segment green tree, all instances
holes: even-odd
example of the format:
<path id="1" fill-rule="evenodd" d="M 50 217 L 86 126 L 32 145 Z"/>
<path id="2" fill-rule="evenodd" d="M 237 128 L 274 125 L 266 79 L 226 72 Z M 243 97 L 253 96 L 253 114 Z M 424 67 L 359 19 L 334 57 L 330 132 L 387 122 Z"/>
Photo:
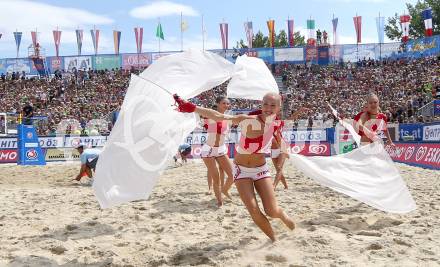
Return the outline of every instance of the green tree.
<path id="1" fill-rule="evenodd" d="M 440 34 L 440 0 L 426 0 L 422 1 L 418 0 L 414 5 L 409 3 L 406 4 L 408 14 L 411 16 L 411 19 L 409 31 L 409 37 L 412 39 L 420 38 L 425 36 L 425 30 L 423 18 L 421 12 L 428 7 L 432 8 L 433 22 L 433 35 Z M 402 37 L 402 31 L 400 25 L 400 15 L 396 13 L 394 16 L 387 19 L 387 24 L 385 27 L 385 32 L 388 38 L 392 40 L 400 41 Z"/>
<path id="2" fill-rule="evenodd" d="M 298 31 L 294 33 L 294 46 L 302 46 L 306 45 L 305 38 L 305 36 L 301 35 L 302 34 Z"/>
<path id="3" fill-rule="evenodd" d="M 259 48 L 270 47 L 270 44 L 268 36 L 266 36 L 260 31 L 258 31 L 254 36 L 253 43 L 253 47 L 255 48 Z M 280 30 L 279 35 L 278 33 L 275 37 L 275 47 L 284 47 L 288 46 L 288 41 L 287 34 L 285 30 Z M 295 46 L 301 46 L 305 45 L 305 37 L 301 35 L 299 31 L 294 33 Z M 237 47 L 241 48 L 245 48 L 240 44 L 244 41 L 240 40 L 241 41 L 237 42 Z"/>
<path id="4" fill-rule="evenodd" d="M 285 31 L 286 30 L 281 30 L 278 35 L 275 36 L 275 47 L 284 47 L 288 46 L 288 42 L 287 35 Z"/>
<path id="5" fill-rule="evenodd" d="M 258 31 L 257 34 L 254 35 L 253 42 L 253 47 L 257 48 L 266 47 L 267 47 L 266 44 L 268 43 L 268 39 L 266 35 L 265 37 L 264 34 L 260 31 Z"/>

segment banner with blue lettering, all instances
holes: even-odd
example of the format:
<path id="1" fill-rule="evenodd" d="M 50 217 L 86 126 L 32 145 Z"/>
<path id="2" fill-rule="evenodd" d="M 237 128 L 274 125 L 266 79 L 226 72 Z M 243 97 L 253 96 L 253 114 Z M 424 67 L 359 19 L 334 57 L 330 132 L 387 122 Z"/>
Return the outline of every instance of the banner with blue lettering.
<path id="1" fill-rule="evenodd" d="M 45 155 L 42 150 L 39 143 L 38 136 L 33 125 L 27 125 L 19 124 L 17 128 L 18 136 L 18 158 L 17 165 L 46 165 L 45 159 Z"/>

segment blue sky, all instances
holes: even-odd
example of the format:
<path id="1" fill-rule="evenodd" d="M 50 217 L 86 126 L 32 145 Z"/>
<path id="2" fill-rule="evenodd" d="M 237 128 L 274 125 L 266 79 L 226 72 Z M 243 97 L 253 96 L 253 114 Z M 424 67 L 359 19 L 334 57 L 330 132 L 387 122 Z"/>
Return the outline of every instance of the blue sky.
<path id="1" fill-rule="evenodd" d="M 112 31 L 116 29 L 122 31 L 120 52 L 135 52 L 136 48 L 133 27 L 138 26 L 144 27 L 144 36 L 143 47 L 145 52 L 159 50 L 155 32 L 159 16 L 163 27 L 165 38 L 161 43 L 161 50 L 180 50 L 180 13 L 182 10 L 189 27 L 184 33 L 184 48 L 202 48 L 202 38 L 201 23 L 203 14 L 206 31 L 205 49 L 222 48 L 218 24 L 224 20 L 229 23 L 229 47 L 233 47 L 238 39 L 245 38 L 243 23 L 248 19 L 253 22 L 254 32 L 260 30 L 267 34 L 266 20 L 270 18 L 274 19 L 277 32 L 287 28 L 286 21 L 288 17 L 295 19 L 295 30 L 300 30 L 305 34 L 306 21 L 310 16 L 316 20 L 316 28 L 325 29 L 331 34 L 331 21 L 333 14 L 339 18 L 338 32 L 340 43 L 355 43 L 355 32 L 352 17 L 357 14 L 362 16 L 362 43 L 377 42 L 377 32 L 374 18 L 380 13 L 386 17 L 405 12 L 405 2 L 415 3 L 415 0 L 289 0 L 253 1 L 225 0 L 220 1 L 206 0 L 187 1 L 107 0 L 57 0 L 0 0 L 0 9 L 3 13 L 0 17 L 0 31 L 3 35 L 0 41 L 0 58 L 15 57 L 15 43 L 12 32 L 17 29 L 23 32 L 23 39 L 20 51 L 20 56 L 27 56 L 27 47 L 31 42 L 31 30 L 38 29 L 40 42 L 48 55 L 55 55 L 52 32 L 57 26 L 62 30 L 60 55 L 76 55 L 76 38 L 73 31 L 78 27 L 84 29 L 83 54 L 94 52 L 89 30 L 95 25 L 101 32 L 99 53 L 114 53 Z"/>

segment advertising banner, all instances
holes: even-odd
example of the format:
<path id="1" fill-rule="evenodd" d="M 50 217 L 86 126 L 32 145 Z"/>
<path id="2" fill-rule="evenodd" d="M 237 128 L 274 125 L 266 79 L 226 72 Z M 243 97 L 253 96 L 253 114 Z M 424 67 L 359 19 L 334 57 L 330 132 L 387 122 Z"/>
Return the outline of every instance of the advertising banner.
<path id="1" fill-rule="evenodd" d="M 142 54 L 123 54 L 122 57 L 122 68 L 126 70 L 128 70 L 134 68 L 144 68 L 148 66 L 152 63 L 151 54 L 147 54 L 146 53 Z"/>
<path id="2" fill-rule="evenodd" d="M 316 47 L 317 46 L 306 46 L 305 51 L 305 58 L 307 62 L 316 63 L 318 62 L 318 51 Z"/>
<path id="3" fill-rule="evenodd" d="M 287 130 L 282 133 L 284 139 L 287 143 L 304 142 L 320 142 L 327 141 L 327 132 L 323 129 L 321 130 Z"/>
<path id="4" fill-rule="evenodd" d="M 432 124 L 434 125 L 429 125 L 423 126 L 423 141 L 435 141 L 439 142 L 440 140 L 440 124 Z"/>
<path id="5" fill-rule="evenodd" d="M 351 63 L 359 61 L 357 60 L 370 59 L 376 59 L 376 45 L 374 44 L 366 44 L 364 45 L 344 45 L 343 54 L 343 61 L 346 62 L 350 61 Z"/>
<path id="6" fill-rule="evenodd" d="M 423 38 L 416 40 L 411 40 L 407 45 L 407 50 L 408 56 L 417 57 L 421 57 L 426 56 L 435 55 L 440 53 L 440 36 L 436 35 L 438 36 L 435 36 Z"/>
<path id="7" fill-rule="evenodd" d="M 290 153 L 303 155 L 306 156 L 330 156 L 331 154 L 331 148 L 330 143 L 326 142 L 324 142 L 317 144 L 310 143 L 300 144 L 302 145 L 296 144 L 291 144 L 290 147 Z"/>
<path id="8" fill-rule="evenodd" d="M 79 70 L 87 70 L 92 67 L 92 56 L 79 56 L 75 57 L 64 57 L 64 69 L 67 71 L 72 72 L 74 69 Z"/>
<path id="9" fill-rule="evenodd" d="M 434 100 L 434 115 L 440 115 L 440 100 Z"/>
<path id="10" fill-rule="evenodd" d="M 70 136 L 72 137 L 66 137 L 64 140 L 64 147 L 68 148 L 77 147 L 77 145 L 81 143 L 88 147 L 102 147 L 105 145 L 107 138 L 106 136 L 102 136 L 84 137 L 74 137 Z"/>
<path id="11" fill-rule="evenodd" d="M 376 45 L 376 59 L 385 58 L 397 56 L 400 47 L 400 43 L 388 43 L 384 44 Z"/>
<path id="12" fill-rule="evenodd" d="M 423 135 L 423 124 L 399 124 L 399 140 L 404 141 L 412 140 L 413 141 L 422 141 Z"/>
<path id="13" fill-rule="evenodd" d="M 274 58 L 275 62 L 303 62 L 304 60 L 304 53 L 303 48 L 278 48 L 274 50 Z"/>
<path id="14" fill-rule="evenodd" d="M 121 67 L 120 56 L 116 55 L 105 55 L 101 56 L 95 56 L 94 58 L 95 62 L 94 67 L 96 70 L 110 70 L 114 69 L 119 68 Z"/>
<path id="15" fill-rule="evenodd" d="M 33 62 L 28 59 L 1 59 L 0 62 L 0 73 L 7 73 L 18 72 L 20 73 L 24 72 L 28 75 L 35 75 L 38 73 L 34 67 L 33 66 Z"/>
<path id="16" fill-rule="evenodd" d="M 49 73 L 53 73 L 57 70 L 62 70 L 64 65 L 63 64 L 63 57 L 48 57 L 46 60 L 47 64 L 47 68 L 49 72 Z"/>
<path id="17" fill-rule="evenodd" d="M 318 64 L 321 65 L 328 65 L 329 63 L 329 47 L 327 46 L 319 46 L 318 49 Z"/>
<path id="18" fill-rule="evenodd" d="M 66 148 L 60 149 L 54 148 L 51 148 L 47 149 L 45 158 L 47 162 L 56 161 L 62 161 L 79 160 L 80 156 L 79 152 L 75 149 L 71 148 Z"/>
<path id="19" fill-rule="evenodd" d="M 440 169 L 440 143 L 395 143 L 396 147 L 386 146 L 386 150 L 394 161 L 427 168 L 436 169 Z"/>
<path id="20" fill-rule="evenodd" d="M 173 52 L 163 52 L 159 53 L 152 53 L 151 56 L 152 62 L 156 61 L 157 60 L 162 57 L 169 55 L 174 54 Z"/>
<path id="21" fill-rule="evenodd" d="M 0 163 L 16 163 L 17 161 L 18 156 L 17 149 L 0 149 Z"/>
<path id="22" fill-rule="evenodd" d="M 268 63 L 273 63 L 274 61 L 274 57 L 273 52 L 274 54 L 274 49 L 270 48 L 259 48 L 261 49 L 256 49 L 258 58 L 259 58 Z"/>

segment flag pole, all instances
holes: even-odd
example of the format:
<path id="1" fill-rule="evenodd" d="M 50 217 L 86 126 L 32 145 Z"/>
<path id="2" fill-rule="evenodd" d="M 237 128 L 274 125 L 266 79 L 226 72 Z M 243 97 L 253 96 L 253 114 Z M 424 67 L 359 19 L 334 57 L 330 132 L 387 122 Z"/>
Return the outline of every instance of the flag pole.
<path id="1" fill-rule="evenodd" d="M 381 18 L 380 13 L 379 11 L 379 26 L 381 26 L 379 30 L 380 30 L 380 35 L 382 35 L 382 24 L 381 20 L 382 22 Z M 381 56 L 381 47 L 382 45 L 381 38 L 379 38 L 379 47 L 380 53 L 379 57 L 380 61 L 382 59 Z"/>
<path id="2" fill-rule="evenodd" d="M 358 50 L 359 46 L 358 37 L 358 33 L 359 29 L 357 29 L 356 33 L 356 37 L 357 51 L 357 61 L 359 61 L 359 48 Z M 356 22 L 355 28 L 357 28 L 356 26 L 358 23 L 357 24 L 358 19 L 357 17 L 358 15 L 356 11 Z"/>
<path id="3" fill-rule="evenodd" d="M 180 22 L 181 38 L 181 50 L 183 53 L 183 14 L 181 11 Z"/>
<path id="4" fill-rule="evenodd" d="M 157 36 L 158 38 L 158 51 L 160 55 L 160 41 L 161 37 L 160 39 L 160 33 L 159 36 Z M 160 24 L 160 18 L 158 18 L 158 28 Z M 155 34 L 157 35 L 157 33 Z"/>
<path id="5" fill-rule="evenodd" d="M 205 49 L 205 36 L 204 21 L 204 16 L 202 13 L 202 48 L 204 52 Z"/>

